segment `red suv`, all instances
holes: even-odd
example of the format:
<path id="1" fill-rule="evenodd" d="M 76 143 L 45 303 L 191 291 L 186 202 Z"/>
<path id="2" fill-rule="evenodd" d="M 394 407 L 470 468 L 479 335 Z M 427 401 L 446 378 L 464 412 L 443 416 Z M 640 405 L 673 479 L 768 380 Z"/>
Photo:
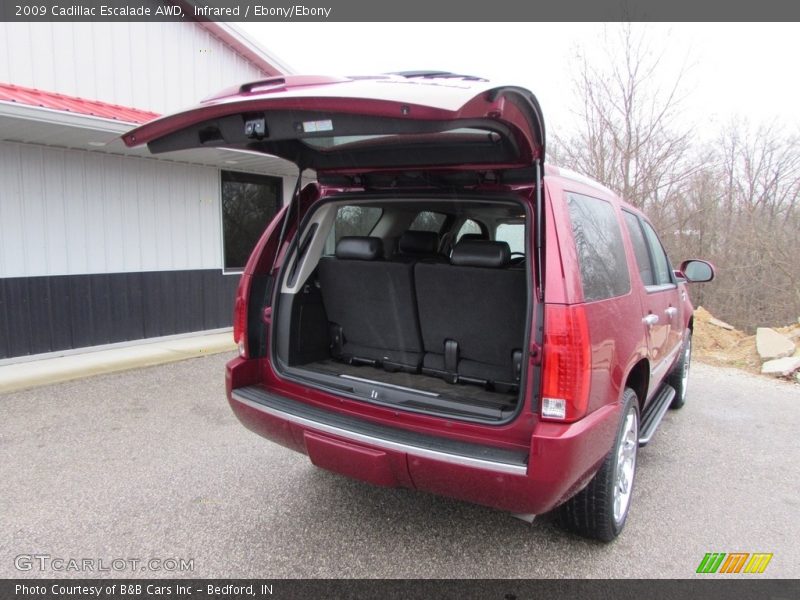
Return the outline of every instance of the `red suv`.
<path id="1" fill-rule="evenodd" d="M 713 267 L 695 259 L 673 270 L 653 228 L 644 215 L 595 181 L 545 164 L 545 129 L 539 104 L 529 90 L 446 73 L 416 72 L 358 78 L 286 76 L 250 83 L 207 100 L 196 108 L 153 121 L 123 136 L 129 146 L 147 143 L 153 153 L 207 146 L 233 148 L 279 156 L 315 173 L 316 182 L 301 188 L 300 177 L 292 199 L 267 228 L 248 261 L 236 295 L 234 331 L 240 355 L 226 366 L 230 407 L 245 426 L 275 442 L 308 455 L 317 466 L 378 485 L 415 488 L 528 516 L 557 509 L 559 520 L 568 530 L 611 541 L 622 530 L 629 510 L 638 447 L 649 441 L 666 410 L 684 404 L 691 352 L 692 310 L 685 282 L 712 280 Z"/>

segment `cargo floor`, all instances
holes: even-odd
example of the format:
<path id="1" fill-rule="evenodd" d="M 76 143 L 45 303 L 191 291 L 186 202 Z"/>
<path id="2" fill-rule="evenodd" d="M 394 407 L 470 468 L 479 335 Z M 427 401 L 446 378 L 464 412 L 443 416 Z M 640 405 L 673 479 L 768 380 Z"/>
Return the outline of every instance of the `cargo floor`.
<path id="1" fill-rule="evenodd" d="M 450 384 L 439 378 L 425 375 L 402 372 L 392 372 L 366 365 L 350 365 L 331 359 L 304 364 L 301 368 L 328 374 L 342 375 L 430 392 L 452 399 L 462 400 L 470 404 L 488 406 L 500 408 L 511 408 L 517 403 L 517 393 L 501 393 L 487 390 L 482 387 L 471 384 Z"/>

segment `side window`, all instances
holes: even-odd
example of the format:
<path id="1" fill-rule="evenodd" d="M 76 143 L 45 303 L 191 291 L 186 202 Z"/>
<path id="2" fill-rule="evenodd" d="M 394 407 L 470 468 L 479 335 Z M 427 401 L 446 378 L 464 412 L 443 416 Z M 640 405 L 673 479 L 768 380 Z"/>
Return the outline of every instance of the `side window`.
<path id="1" fill-rule="evenodd" d="M 655 281 L 648 248 L 638 217 L 630 212 L 623 211 L 624 218 L 629 232 L 638 268 L 644 286 L 653 285 Z"/>
<path id="2" fill-rule="evenodd" d="M 376 225 L 382 214 L 382 210 L 374 207 L 358 206 L 349 205 L 338 208 L 333 227 L 326 243 L 325 250 L 325 254 L 334 254 L 336 245 L 341 238 L 347 236 L 368 236 Z"/>
<path id="3" fill-rule="evenodd" d="M 525 254 L 525 227 L 524 223 L 504 223 L 499 225 L 496 230 L 495 237 L 495 241 L 504 241 L 508 243 L 512 253 L 521 253 Z"/>
<path id="4" fill-rule="evenodd" d="M 462 236 L 469 234 L 482 234 L 481 228 L 476 222 L 471 219 L 467 219 L 463 224 L 459 230 L 456 237 L 456 242 L 461 239 Z"/>
<path id="5" fill-rule="evenodd" d="M 585 301 L 593 301 L 622 295 L 630 291 L 630 281 L 627 262 L 619 224 L 613 207 L 608 202 L 575 194 L 568 194 L 568 206 L 576 245 Z"/>
<path id="6" fill-rule="evenodd" d="M 221 171 L 221 197 L 223 230 L 224 270 L 238 270 L 244 267 L 254 246 L 267 226 L 275 215 L 281 204 L 282 194 L 282 179 L 278 178 L 228 171 Z"/>
<path id="7" fill-rule="evenodd" d="M 428 211 L 421 211 L 416 217 L 409 228 L 409 230 L 420 231 L 429 231 L 438 233 L 440 232 L 446 218 L 444 214 Z"/>
<path id="8" fill-rule="evenodd" d="M 667 256 L 659 239 L 655 231 L 649 223 L 643 222 L 644 229 L 649 245 L 655 269 L 655 284 L 665 284 L 673 282 L 672 278 L 670 265 Z"/>

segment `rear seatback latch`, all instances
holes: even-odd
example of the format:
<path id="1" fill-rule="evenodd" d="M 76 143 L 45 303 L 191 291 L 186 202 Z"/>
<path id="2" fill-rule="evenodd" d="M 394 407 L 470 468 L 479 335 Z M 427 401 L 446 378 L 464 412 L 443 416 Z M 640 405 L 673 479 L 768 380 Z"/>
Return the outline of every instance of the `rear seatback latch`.
<path id="1" fill-rule="evenodd" d="M 519 381 L 521 376 L 522 362 L 522 350 L 514 350 L 512 354 L 512 359 L 514 374 L 515 381 Z"/>
<path id="2" fill-rule="evenodd" d="M 458 344 L 455 340 L 451 340 L 447 339 L 444 344 L 444 370 L 447 372 L 445 376 L 447 382 L 453 384 L 458 381 L 458 359 L 459 355 Z"/>
<path id="3" fill-rule="evenodd" d="M 331 323 L 330 328 L 331 352 L 332 356 L 338 358 L 342 356 L 343 352 L 343 336 L 342 327 L 337 324 Z"/>

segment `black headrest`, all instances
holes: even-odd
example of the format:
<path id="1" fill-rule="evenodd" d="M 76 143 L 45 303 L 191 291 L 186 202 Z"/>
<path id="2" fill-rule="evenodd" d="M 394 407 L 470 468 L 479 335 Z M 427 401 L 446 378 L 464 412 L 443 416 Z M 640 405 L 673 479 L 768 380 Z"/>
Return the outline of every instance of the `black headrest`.
<path id="1" fill-rule="evenodd" d="M 439 235 L 435 232 L 408 230 L 399 238 L 398 245 L 398 250 L 401 254 L 412 255 L 429 255 L 438 253 L 439 243 Z"/>
<path id="2" fill-rule="evenodd" d="M 486 267 L 490 267 L 494 268 L 506 266 L 510 261 L 510 247 L 506 242 L 461 240 L 457 243 L 453 250 L 450 261 L 452 265 L 465 266 Z"/>
<path id="3" fill-rule="evenodd" d="M 482 233 L 469 233 L 461 236 L 458 241 L 489 241 L 487 237 Z"/>
<path id="4" fill-rule="evenodd" d="M 337 259 L 366 260 L 376 260 L 382 258 L 383 254 L 383 243 L 381 239 L 377 237 L 367 237 L 345 236 L 340 239 L 336 246 L 335 254 Z"/>

